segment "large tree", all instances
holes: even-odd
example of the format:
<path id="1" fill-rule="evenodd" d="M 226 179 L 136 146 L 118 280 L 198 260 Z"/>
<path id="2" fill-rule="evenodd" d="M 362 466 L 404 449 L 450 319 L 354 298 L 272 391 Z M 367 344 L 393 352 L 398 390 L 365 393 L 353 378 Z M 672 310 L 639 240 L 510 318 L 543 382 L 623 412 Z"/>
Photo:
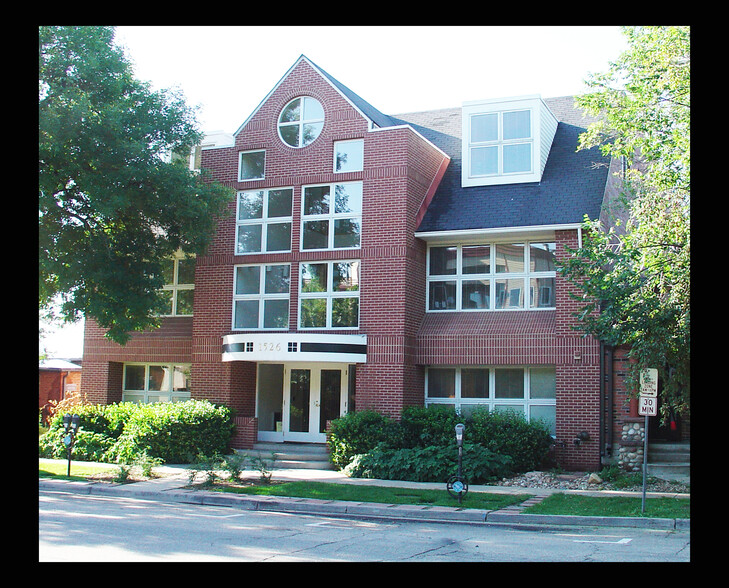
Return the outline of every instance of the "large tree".
<path id="1" fill-rule="evenodd" d="M 584 245 L 561 270 L 580 290 L 584 304 L 579 315 L 581 328 L 611 345 L 627 345 L 632 360 L 627 383 L 635 392 L 639 371 L 645 368 L 657 368 L 662 386 L 663 408 L 688 414 L 690 393 L 690 32 L 688 27 L 632 27 L 624 29 L 629 47 L 607 73 L 590 76 L 587 81 L 589 92 L 578 99 L 578 104 L 591 114 L 600 116 L 600 122 L 591 125 L 581 137 L 580 149 L 600 145 L 604 152 L 625 161 L 624 190 L 625 223 L 609 226 L 594 219 L 587 219 Z"/>
<path id="2" fill-rule="evenodd" d="M 173 90 L 153 91 L 148 84 L 137 80 L 122 48 L 114 44 L 114 27 L 88 26 L 40 26 L 39 31 L 39 309 L 44 312 L 60 301 L 61 318 L 73 322 L 81 315 L 95 319 L 111 339 L 124 345 L 132 332 L 157 326 L 163 308 L 159 290 L 163 283 L 163 263 L 179 249 L 189 254 L 203 253 L 212 238 L 217 221 L 232 195 L 230 190 L 189 169 L 186 159 L 173 154 L 187 154 L 203 138 L 197 127 L 195 109 L 188 106 L 180 92 Z"/>

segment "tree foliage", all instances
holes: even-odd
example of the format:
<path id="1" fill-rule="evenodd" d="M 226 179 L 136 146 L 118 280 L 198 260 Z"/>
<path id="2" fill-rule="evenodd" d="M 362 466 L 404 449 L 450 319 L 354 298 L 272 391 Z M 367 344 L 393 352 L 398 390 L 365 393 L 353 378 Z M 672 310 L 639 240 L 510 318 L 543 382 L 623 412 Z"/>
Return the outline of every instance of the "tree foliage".
<path id="1" fill-rule="evenodd" d="M 205 175 L 191 171 L 184 158 L 173 158 L 174 153 L 186 154 L 201 141 L 193 108 L 187 106 L 181 93 L 175 90 L 153 91 L 148 84 L 136 80 L 122 49 L 114 44 L 114 28 L 98 26 L 40 26 L 39 31 L 39 308 L 46 311 L 60 297 L 62 318 L 70 322 L 82 315 L 94 318 L 112 340 L 124 344 L 132 332 L 157 326 L 163 303 L 158 291 L 163 284 L 163 261 L 180 249 L 189 254 L 201 254 L 210 242 L 218 219 L 233 193 L 216 183 L 205 181 Z"/>
<path id="2" fill-rule="evenodd" d="M 628 382 L 635 391 L 639 371 L 644 368 L 658 368 L 665 408 L 671 407 L 686 414 L 689 409 L 690 383 L 690 35 L 688 27 L 632 27 L 624 29 L 630 46 L 607 73 L 592 76 L 586 81 L 591 92 L 578 99 L 578 104 L 591 114 L 602 117 L 581 136 L 579 148 L 588 148 L 599 144 L 604 153 L 624 159 L 630 167 L 623 174 L 627 222 L 610 226 L 596 219 L 586 219 L 584 246 L 560 269 L 581 291 L 580 328 L 611 345 L 627 345 L 632 361 Z"/>

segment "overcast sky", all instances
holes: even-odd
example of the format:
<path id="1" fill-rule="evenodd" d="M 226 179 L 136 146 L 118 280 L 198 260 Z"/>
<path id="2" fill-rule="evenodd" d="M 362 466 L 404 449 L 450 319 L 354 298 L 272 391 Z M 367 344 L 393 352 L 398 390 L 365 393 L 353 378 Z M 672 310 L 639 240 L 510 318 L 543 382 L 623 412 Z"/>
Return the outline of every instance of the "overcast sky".
<path id="1" fill-rule="evenodd" d="M 115 42 L 124 47 L 138 79 L 150 82 L 155 89 L 179 87 L 190 106 L 197 106 L 201 132 L 234 132 L 302 54 L 386 115 L 460 106 L 465 101 L 533 94 L 547 98 L 584 93 L 587 74 L 605 72 L 628 46 L 618 26 L 515 27 L 481 26 L 444 27 L 432 26 L 351 27 L 343 26 L 304 27 L 258 26 L 254 27 L 118 26 Z M 82 357 L 83 327 L 82 323 L 61 329 L 41 341 L 51 357 Z"/>

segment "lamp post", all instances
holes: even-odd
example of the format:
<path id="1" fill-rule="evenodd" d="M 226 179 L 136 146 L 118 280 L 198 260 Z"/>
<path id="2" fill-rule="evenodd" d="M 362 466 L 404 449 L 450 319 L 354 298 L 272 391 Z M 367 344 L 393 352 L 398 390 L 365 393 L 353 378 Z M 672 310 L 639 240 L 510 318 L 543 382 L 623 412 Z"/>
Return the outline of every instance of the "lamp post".
<path id="1" fill-rule="evenodd" d="M 468 492 L 468 484 L 462 474 L 462 453 L 463 433 L 466 426 L 460 423 L 455 426 L 456 440 L 458 451 L 458 468 L 457 475 L 450 478 L 447 483 L 447 490 L 452 496 L 457 495 L 460 504 L 463 496 Z"/>
<path id="2" fill-rule="evenodd" d="M 80 424 L 80 419 L 79 415 L 75 415 L 65 414 L 63 417 L 63 424 L 66 435 L 63 440 L 63 442 L 67 449 L 67 457 L 68 461 L 67 474 L 70 478 L 71 458 L 71 452 Z"/>

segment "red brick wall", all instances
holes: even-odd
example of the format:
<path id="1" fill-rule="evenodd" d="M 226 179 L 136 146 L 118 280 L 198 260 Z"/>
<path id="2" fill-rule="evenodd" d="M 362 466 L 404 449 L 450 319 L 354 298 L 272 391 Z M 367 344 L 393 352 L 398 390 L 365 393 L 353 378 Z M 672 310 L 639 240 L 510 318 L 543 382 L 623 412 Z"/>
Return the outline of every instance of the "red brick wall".
<path id="1" fill-rule="evenodd" d="M 220 362 L 222 336 L 231 332 L 233 265 L 244 263 L 291 262 L 290 329 L 296 332 L 298 323 L 298 275 L 300 262 L 330 259 L 361 259 L 360 332 L 368 334 L 368 362 L 357 367 L 357 407 L 378 407 L 397 416 L 405 405 L 422 401 L 422 369 L 412 365 L 415 335 L 424 311 L 425 283 L 425 245 L 414 237 L 416 215 L 444 159 L 442 154 L 409 128 L 368 131 L 367 121 L 303 60 L 278 86 L 245 125 L 233 148 L 205 150 L 202 154 L 202 166 L 210 170 L 214 178 L 238 190 L 292 186 L 294 191 L 291 253 L 234 255 L 235 225 L 235 200 L 230 201 L 230 217 L 222 221 L 208 255 L 198 258 L 193 337 L 195 364 L 193 383 L 195 394 L 208 393 L 222 377 L 217 368 L 203 367 L 199 361 Z M 363 180 L 363 205 L 361 249 L 352 251 L 305 252 L 299 250 L 302 184 Z M 302 95 L 313 96 L 324 106 L 326 122 L 319 138 L 305 149 L 293 149 L 283 144 L 278 136 L 276 124 L 281 109 L 291 100 Z M 335 140 L 364 138 L 365 171 L 340 174 L 332 173 Z M 238 152 L 257 148 L 266 149 L 265 180 L 237 183 Z M 255 377 L 241 379 L 239 388 L 229 391 L 230 402 L 246 406 L 246 416 L 254 415 Z M 203 346 L 211 352 L 203 354 L 196 353 Z"/>
<path id="2" fill-rule="evenodd" d="M 104 337 L 105 331 L 91 318 L 86 318 L 84 334 L 84 357 L 82 369 L 82 381 L 83 391 L 90 403 L 111 403 L 121 401 L 122 373 L 124 362 L 151 362 L 190 363 L 192 358 L 192 317 L 166 317 L 161 320 L 161 327 L 157 330 L 134 334 L 126 345 L 122 346 Z"/>
<path id="3" fill-rule="evenodd" d="M 80 391 L 81 371 L 39 370 L 39 408 L 46 406 L 50 400 L 59 401 L 65 397 L 63 393 L 65 385 L 75 385 L 77 390 Z"/>

